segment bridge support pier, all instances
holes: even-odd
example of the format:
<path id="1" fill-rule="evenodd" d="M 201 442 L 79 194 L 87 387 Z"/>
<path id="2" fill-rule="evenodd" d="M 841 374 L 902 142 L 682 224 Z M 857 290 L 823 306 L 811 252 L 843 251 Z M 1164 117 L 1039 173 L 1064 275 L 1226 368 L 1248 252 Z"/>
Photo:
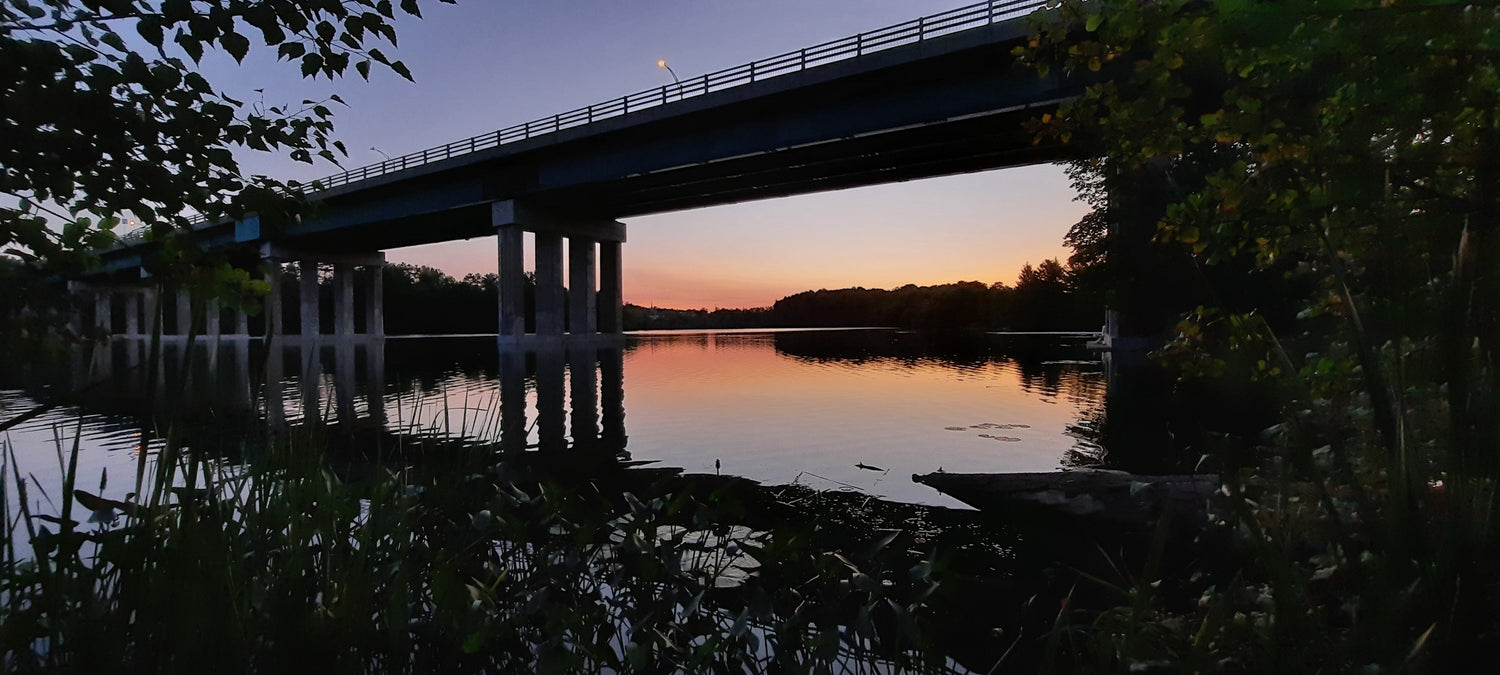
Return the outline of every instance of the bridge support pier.
<path id="1" fill-rule="evenodd" d="M 185 338 L 192 334 L 192 302 L 191 293 L 187 290 L 177 290 L 176 295 L 176 320 L 174 334 Z"/>
<path id="2" fill-rule="evenodd" d="M 124 333 L 125 337 L 137 338 L 141 336 L 139 317 L 140 313 L 140 298 L 139 289 L 129 289 L 124 294 Z"/>
<path id="3" fill-rule="evenodd" d="M 557 213 L 512 200 L 492 204 L 492 223 L 498 236 L 499 316 L 499 339 L 515 343 L 527 339 L 525 324 L 523 233 L 529 231 L 535 234 L 536 289 L 535 294 L 535 338 L 543 340 L 561 340 L 565 333 L 573 339 L 618 335 L 622 330 L 621 247 L 625 240 L 625 225 L 606 218 Z M 565 292 L 563 266 L 563 239 L 567 240 L 568 273 Z"/>
<path id="4" fill-rule="evenodd" d="M 538 336 L 560 337 L 564 332 L 564 312 L 565 294 L 563 272 L 563 236 L 554 232 L 536 231 L 534 239 L 535 271 L 536 286 L 535 299 L 535 328 Z"/>
<path id="5" fill-rule="evenodd" d="M 263 279 L 269 285 L 270 289 L 264 300 L 263 337 L 268 340 L 284 334 L 283 327 L 282 288 L 281 281 L 282 273 L 281 260 L 273 258 L 267 258 L 264 264 Z"/>
<path id="6" fill-rule="evenodd" d="M 379 252 L 349 253 L 333 253 L 291 250 L 274 244 L 262 245 L 261 257 L 270 263 L 266 273 L 266 280 L 272 287 L 266 301 L 265 337 L 286 334 L 282 317 L 281 260 L 296 260 L 298 277 L 297 309 L 300 320 L 300 338 L 305 344 L 323 339 L 321 321 L 319 265 L 331 264 L 333 268 L 333 314 L 332 339 L 341 340 L 384 337 L 382 269 L 385 264 L 384 254 Z M 364 331 L 357 330 L 356 299 L 360 286 L 365 286 L 363 307 L 365 315 Z"/>
<path id="7" fill-rule="evenodd" d="M 319 302 L 318 266 L 315 260 L 305 258 L 298 262 L 300 334 L 303 340 L 309 342 L 317 339 L 321 332 Z"/>
<path id="8" fill-rule="evenodd" d="M 86 324 L 82 315 L 74 317 L 74 325 L 79 328 L 88 325 L 110 337 L 142 338 L 150 335 L 157 310 L 156 293 L 154 288 L 136 283 L 100 283 L 70 282 L 69 291 L 79 297 L 81 306 L 93 305 L 92 323 Z M 117 332 L 115 328 L 115 305 L 119 305 L 121 330 Z"/>

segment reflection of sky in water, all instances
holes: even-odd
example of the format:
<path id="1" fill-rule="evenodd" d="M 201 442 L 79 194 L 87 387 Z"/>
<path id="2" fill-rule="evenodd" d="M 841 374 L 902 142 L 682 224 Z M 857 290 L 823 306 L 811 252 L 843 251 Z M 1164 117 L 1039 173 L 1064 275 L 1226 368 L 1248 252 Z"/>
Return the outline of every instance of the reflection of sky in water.
<path id="1" fill-rule="evenodd" d="M 280 376 L 278 386 L 260 390 L 253 413 L 244 406 L 254 385 L 248 364 L 262 365 L 242 348 L 221 352 L 212 381 L 194 382 L 188 402 L 220 442 L 275 415 L 295 424 L 310 414 L 333 423 L 347 416 L 369 420 L 371 395 L 377 387 L 388 432 L 493 443 L 505 436 L 507 391 L 525 403 L 519 429 L 528 446 L 607 433 L 611 412 L 623 394 L 626 450 L 632 460 L 655 460 L 693 472 L 720 471 L 773 484 L 799 482 L 817 489 L 855 489 L 894 500 L 953 506 L 957 503 L 909 480 L 912 473 L 1048 471 L 1056 469 L 1067 451 L 1080 443 L 1068 431 L 1101 409 L 1104 385 L 1099 369 L 1080 349 L 997 348 L 994 342 L 948 350 L 893 331 L 776 332 L 723 331 L 706 333 L 641 334 L 630 338 L 623 356 L 623 390 L 607 391 L 613 379 L 592 353 L 532 355 L 504 363 L 490 338 L 390 339 L 382 350 L 325 348 L 310 362 L 292 348 L 265 371 Z M 119 499 L 134 488 L 140 439 L 164 431 L 147 411 L 141 369 L 136 370 L 137 385 L 123 384 L 74 406 L 61 406 L 0 436 L 15 452 L 23 477 L 33 476 L 55 502 L 76 430 L 79 446 L 79 486 L 94 492 L 107 469 L 105 496 Z M 29 385 L 24 391 L 0 388 L 0 421 L 31 409 L 41 389 Z M 32 502 L 46 504 L 40 490 L 30 485 Z M 1024 338 L 1054 345 L 1056 338 Z"/>
<path id="2" fill-rule="evenodd" d="M 997 358 L 961 363 L 931 357 L 865 356 L 860 358 L 800 357 L 777 351 L 770 335 L 717 335 L 698 340 L 649 340 L 626 355 L 626 400 L 632 457 L 657 459 L 696 472 L 713 471 L 717 459 L 725 472 L 776 484 L 797 480 L 817 489 L 836 489 L 845 484 L 894 500 L 953 505 L 951 501 L 910 480 L 911 474 L 944 470 L 952 472 L 1055 471 L 1064 452 L 1076 442 L 1064 433 L 1086 408 L 1100 404 L 1104 389 L 1096 368 L 1068 365 L 1042 366 L 1057 384 L 1047 385 L 1025 376 L 1016 362 Z M 860 469 L 858 464 L 878 467 L 884 471 Z"/>

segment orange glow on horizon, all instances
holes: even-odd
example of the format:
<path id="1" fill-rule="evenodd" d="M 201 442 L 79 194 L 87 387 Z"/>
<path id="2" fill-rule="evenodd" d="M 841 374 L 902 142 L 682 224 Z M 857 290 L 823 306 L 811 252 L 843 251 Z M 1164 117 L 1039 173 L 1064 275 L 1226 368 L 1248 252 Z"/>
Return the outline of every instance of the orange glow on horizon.
<path id="1" fill-rule="evenodd" d="M 1021 266 L 1051 258 L 1066 259 L 1070 251 L 1061 242 L 1069 227 L 1087 212 L 1059 166 L 1034 166 L 697 209 L 627 219 L 629 243 L 623 249 L 625 301 L 634 305 L 679 309 L 749 308 L 770 306 L 779 298 L 805 291 L 857 287 L 891 289 L 910 284 L 925 286 L 963 281 L 1014 284 Z M 470 273 L 493 273 L 497 262 L 493 237 L 389 251 L 388 260 L 435 266 L 458 278 Z"/>

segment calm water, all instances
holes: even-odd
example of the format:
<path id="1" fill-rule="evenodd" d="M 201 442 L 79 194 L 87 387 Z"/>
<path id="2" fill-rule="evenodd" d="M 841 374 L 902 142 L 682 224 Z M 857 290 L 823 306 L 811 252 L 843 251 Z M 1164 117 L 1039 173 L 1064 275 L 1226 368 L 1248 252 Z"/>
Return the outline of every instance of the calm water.
<path id="1" fill-rule="evenodd" d="M 599 449 L 635 462 L 650 461 L 692 472 L 722 472 L 773 484 L 798 482 L 817 489 L 854 490 L 897 501 L 959 507 L 958 503 L 910 480 L 912 473 L 1047 471 L 1098 452 L 1088 431 L 1103 409 L 1104 377 L 1078 337 L 1030 335 L 941 340 L 891 330 L 757 331 L 634 333 L 620 346 L 517 352 L 497 350 L 493 337 L 392 338 L 381 343 L 261 350 L 258 343 L 228 343 L 195 352 L 186 364 L 178 347 L 168 346 L 159 373 L 149 374 L 137 347 L 117 342 L 107 354 L 79 355 L 69 369 L 18 368 L 0 382 L 0 420 L 10 419 L 90 379 L 108 379 L 74 404 L 60 406 L 0 436 L 21 472 L 49 491 L 60 484 L 67 454 L 78 443 L 79 486 L 118 499 L 133 490 L 141 451 L 151 461 L 168 417 L 152 401 L 178 400 L 172 419 L 190 419 L 178 430 L 186 445 L 231 459 L 254 454 L 251 430 L 296 425 L 313 416 L 330 423 L 382 426 L 390 437 L 416 435 L 561 453 Z M 30 496 L 43 505 L 57 494 Z"/>

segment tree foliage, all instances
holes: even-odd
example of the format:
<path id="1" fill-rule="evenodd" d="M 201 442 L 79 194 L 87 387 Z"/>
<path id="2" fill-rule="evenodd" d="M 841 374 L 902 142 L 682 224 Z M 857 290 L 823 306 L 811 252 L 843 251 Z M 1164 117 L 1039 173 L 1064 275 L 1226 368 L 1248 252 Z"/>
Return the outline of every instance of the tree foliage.
<path id="1" fill-rule="evenodd" d="M 300 184 L 243 174 L 234 154 L 236 150 L 284 151 L 294 160 L 311 163 L 316 156 L 334 163 L 346 148 L 332 137 L 332 105 L 342 103 L 338 98 L 265 108 L 239 100 L 209 82 L 196 68 L 208 52 L 221 51 L 242 62 L 255 44 L 275 51 L 278 59 L 295 63 L 303 77 L 340 77 L 350 66 L 367 79 L 374 63 L 410 79 L 408 67 L 386 55 L 378 45 L 396 45 L 394 23 L 398 9 L 390 0 L 8 0 L 0 6 L 0 94 L 5 102 L 0 121 L 0 193 L 14 200 L 14 207 L 0 211 L 0 251 L 68 271 L 86 266 L 90 251 L 109 245 L 121 219 L 139 219 L 159 238 L 187 225 L 193 213 L 214 219 L 256 211 L 271 226 L 295 215 Z M 401 0 L 399 10 L 420 17 L 417 0 Z"/>
<path id="2" fill-rule="evenodd" d="M 1198 637 L 1245 648 L 1236 658 L 1266 658 L 1258 667 L 1333 668 L 1369 662 L 1394 667 L 1486 653 L 1475 645 L 1495 641 L 1494 594 L 1477 589 L 1495 579 L 1480 560 L 1493 560 L 1493 492 L 1500 450 L 1500 268 L 1500 69 L 1500 12 L 1494 3 L 1333 0 L 1189 2 L 1065 1 L 1056 14 L 1038 24 L 1022 55 L 1040 68 L 1095 80 L 1084 93 L 1038 123 L 1039 135 L 1085 145 L 1093 158 L 1079 170 L 1099 186 L 1147 172 L 1163 185 L 1163 208 L 1151 216 L 1157 245 L 1173 248 L 1202 274 L 1204 299 L 1179 325 L 1167 355 L 1185 373 L 1207 376 L 1238 372 L 1281 386 L 1285 396 L 1284 424 L 1266 432 L 1259 461 L 1319 487 L 1310 506 L 1255 509 L 1242 523 L 1272 541 L 1310 543 L 1290 525 L 1304 515 L 1343 538 L 1311 540 L 1317 554 L 1292 560 L 1263 546 L 1258 575 L 1274 574 L 1258 628 L 1247 621 L 1248 641 L 1215 618 Z M 1296 295 L 1246 293 L 1256 276 Z M 1100 216 L 1111 229 L 1142 212 L 1119 213 L 1112 203 Z M 1272 320 L 1284 303 L 1295 311 L 1288 322 Z M 1330 608 L 1330 589 L 1350 596 Z M 1393 601 L 1389 588 L 1412 589 Z"/>

